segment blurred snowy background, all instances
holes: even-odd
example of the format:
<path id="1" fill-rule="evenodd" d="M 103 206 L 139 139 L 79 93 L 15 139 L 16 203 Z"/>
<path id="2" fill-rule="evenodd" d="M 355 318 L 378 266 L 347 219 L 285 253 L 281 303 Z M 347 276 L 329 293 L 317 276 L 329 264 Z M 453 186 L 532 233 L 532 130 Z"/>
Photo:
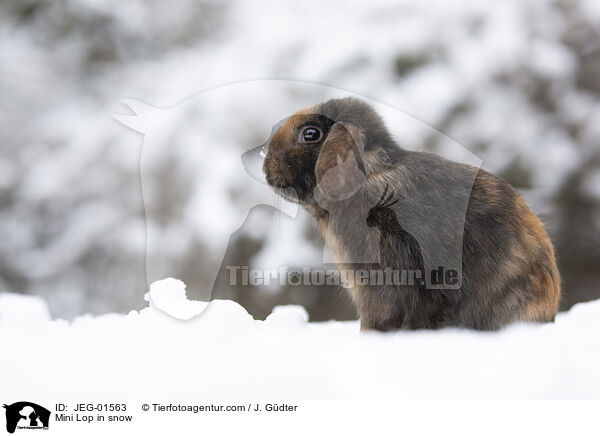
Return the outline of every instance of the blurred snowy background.
<path id="1" fill-rule="evenodd" d="M 142 137 L 111 118 L 114 113 L 129 113 L 119 101 L 128 97 L 162 108 L 172 107 L 205 90 L 251 79 L 282 79 L 312 82 L 348 91 L 393 106 L 444 133 L 483 159 L 483 167 L 505 178 L 522 193 L 547 226 L 556 247 L 564 285 L 563 310 L 580 301 L 600 298 L 600 4 L 596 1 L 439 1 L 283 3 L 229 2 L 186 0 L 173 4 L 158 1 L 74 0 L 3 0 L 0 11 L 0 291 L 39 295 L 49 304 L 52 315 L 69 318 L 82 313 L 124 312 L 144 306 L 143 296 L 148 288 L 145 270 L 146 220 L 140 180 Z M 186 282 L 192 298 L 199 298 L 213 260 L 210 249 L 211 233 L 173 234 L 167 211 L 180 210 L 194 201 L 200 170 L 163 159 L 150 169 L 161 189 L 153 191 L 155 212 L 149 215 L 148 227 L 161 228 L 171 244 L 165 257 L 169 271 Z M 240 302 L 254 317 L 265 317 L 275 305 L 291 303 L 305 305 L 311 320 L 355 318 L 355 313 L 339 290 L 325 287 L 270 289 L 228 286 L 228 272 L 222 268 L 212 298 L 229 298 Z M 234 114 L 221 114 L 233 124 L 223 134 L 224 143 L 239 143 L 239 153 L 263 142 L 278 119 L 271 119 L 273 103 L 284 109 L 302 107 L 306 96 L 287 92 L 276 103 L 271 99 Z M 223 265 L 251 265 L 271 247 L 266 230 L 279 219 L 271 209 L 261 208 L 248 219 L 262 225 L 248 225 L 232 236 Z M 286 252 L 297 255 L 295 267 L 304 267 L 322 244 L 314 226 L 301 213 Z M 403 147 L 443 152 L 444 142 L 432 129 L 421 129 Z M 173 136 L 173 144 L 192 144 L 198 127 L 188 122 Z M 231 196 L 227 204 L 236 204 L 235 178 L 221 177 L 218 192 Z M 211 162 L 240 154 L 224 146 L 222 156 L 211 156 Z M 228 219 L 226 206 L 215 220 Z"/>

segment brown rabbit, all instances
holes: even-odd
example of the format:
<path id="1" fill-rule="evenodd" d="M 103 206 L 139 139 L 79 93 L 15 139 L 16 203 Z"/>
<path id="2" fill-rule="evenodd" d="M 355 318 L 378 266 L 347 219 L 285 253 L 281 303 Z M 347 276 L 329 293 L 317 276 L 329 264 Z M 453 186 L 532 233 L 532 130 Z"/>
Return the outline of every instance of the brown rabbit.
<path id="1" fill-rule="evenodd" d="M 270 139 L 263 167 L 268 184 L 283 197 L 302 204 L 317 221 L 339 269 L 369 274 L 369 279 L 350 282 L 350 292 L 361 319 L 361 328 L 379 330 L 433 328 L 460 326 L 486 330 L 498 329 L 515 321 L 553 322 L 559 304 L 560 282 L 552 244 L 542 224 L 518 193 L 501 179 L 474 167 L 449 161 L 433 154 L 403 150 L 394 142 L 377 113 L 368 104 L 353 98 L 331 100 L 302 110 L 288 118 Z M 413 280 L 390 280 L 379 275 L 382 271 L 410 273 Z"/>

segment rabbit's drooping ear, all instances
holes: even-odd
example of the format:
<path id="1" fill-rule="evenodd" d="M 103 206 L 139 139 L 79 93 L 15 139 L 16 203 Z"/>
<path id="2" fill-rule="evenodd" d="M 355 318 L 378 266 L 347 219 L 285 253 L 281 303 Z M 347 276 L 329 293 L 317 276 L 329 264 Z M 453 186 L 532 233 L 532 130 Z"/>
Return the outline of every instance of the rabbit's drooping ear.
<path id="1" fill-rule="evenodd" d="M 362 158 L 364 150 L 364 133 L 354 125 L 337 123 L 333 126 L 321 148 L 315 166 L 315 172 L 318 188 L 324 196 L 331 200 L 339 201 L 348 198 L 358 191 L 366 179 L 365 169 Z"/>

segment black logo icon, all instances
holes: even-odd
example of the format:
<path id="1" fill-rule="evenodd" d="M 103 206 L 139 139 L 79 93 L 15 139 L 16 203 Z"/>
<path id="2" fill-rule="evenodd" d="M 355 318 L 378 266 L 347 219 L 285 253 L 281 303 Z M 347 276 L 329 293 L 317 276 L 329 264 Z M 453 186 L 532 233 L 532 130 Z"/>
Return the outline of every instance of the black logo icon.
<path id="1" fill-rule="evenodd" d="M 48 429 L 49 421 L 51 412 L 45 408 L 34 403 L 23 401 L 3 406 L 6 410 L 6 428 L 9 433 L 13 434 L 16 428 L 23 429 Z"/>

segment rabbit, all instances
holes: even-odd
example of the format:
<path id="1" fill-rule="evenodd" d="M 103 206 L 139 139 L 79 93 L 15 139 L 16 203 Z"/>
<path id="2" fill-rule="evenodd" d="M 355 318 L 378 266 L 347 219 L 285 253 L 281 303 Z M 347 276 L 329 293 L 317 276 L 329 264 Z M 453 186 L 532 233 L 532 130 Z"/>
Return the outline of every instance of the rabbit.
<path id="1" fill-rule="evenodd" d="M 371 106 L 359 99 L 347 97 L 328 101 L 301 110 L 289 117 L 269 139 L 263 167 L 267 184 L 279 195 L 304 207 L 315 219 L 339 269 L 355 271 L 355 277 L 365 278 L 364 271 L 411 272 L 414 280 L 383 280 L 380 276 L 348 283 L 349 292 L 359 314 L 361 330 L 436 329 L 451 326 L 483 330 L 497 330 L 515 322 L 553 322 L 558 309 L 560 298 L 560 279 L 552 243 L 541 222 L 518 193 L 504 180 L 476 167 L 450 161 L 435 154 L 407 150 L 396 144 L 381 118 Z"/>

